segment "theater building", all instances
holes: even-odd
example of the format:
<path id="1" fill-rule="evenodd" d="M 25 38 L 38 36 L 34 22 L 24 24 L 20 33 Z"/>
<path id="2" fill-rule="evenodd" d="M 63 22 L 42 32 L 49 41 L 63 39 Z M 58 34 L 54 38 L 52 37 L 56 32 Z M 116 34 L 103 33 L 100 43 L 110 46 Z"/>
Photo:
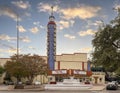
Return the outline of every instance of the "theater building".
<path id="1" fill-rule="evenodd" d="M 81 81 L 79 82 L 84 82 L 89 81 L 94 84 L 104 84 L 105 82 L 105 73 L 101 72 L 92 72 L 90 68 L 91 68 L 90 65 L 89 61 L 87 59 L 87 53 L 76 53 L 72 54 L 66 54 L 56 55 L 56 59 L 55 66 L 54 70 L 49 70 L 48 75 L 48 77 L 39 75 L 33 80 L 35 81 L 39 81 L 43 83 L 58 82 L 63 82 L 61 81 L 65 78 L 70 78 L 71 76 L 75 78 L 77 78 Z M 0 65 L 3 66 L 4 66 L 5 63 L 9 60 L 11 59 L 9 58 L 0 58 Z M 3 81 L 3 79 L 5 75 L 3 74 L 4 75 L 0 76 L 0 83 L 4 82 Z M 47 56 L 42 56 L 42 58 L 46 60 L 46 64 L 47 62 Z"/>
<path id="2" fill-rule="evenodd" d="M 61 81 L 65 78 L 70 78 L 71 76 L 75 78 L 79 78 L 81 82 L 84 81 L 88 80 L 91 81 L 91 78 L 90 78 L 92 74 L 91 70 L 90 69 L 90 64 L 87 60 L 87 53 L 76 53 L 72 54 L 67 54 L 57 55 L 56 58 L 55 66 L 54 70 L 49 70 L 48 74 L 49 76 L 48 75 L 49 82 L 56 81 Z"/>

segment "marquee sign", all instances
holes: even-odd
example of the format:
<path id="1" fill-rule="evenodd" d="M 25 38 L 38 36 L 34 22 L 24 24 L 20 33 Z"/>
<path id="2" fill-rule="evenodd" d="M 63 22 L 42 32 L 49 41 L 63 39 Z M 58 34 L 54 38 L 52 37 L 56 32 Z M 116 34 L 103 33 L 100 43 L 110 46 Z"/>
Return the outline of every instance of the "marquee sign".
<path id="1" fill-rule="evenodd" d="M 67 74 L 67 70 L 54 70 L 53 72 L 52 70 L 52 74 Z"/>
<path id="2" fill-rule="evenodd" d="M 87 72 L 86 71 L 74 70 L 73 73 L 74 74 L 86 75 L 87 75 Z"/>

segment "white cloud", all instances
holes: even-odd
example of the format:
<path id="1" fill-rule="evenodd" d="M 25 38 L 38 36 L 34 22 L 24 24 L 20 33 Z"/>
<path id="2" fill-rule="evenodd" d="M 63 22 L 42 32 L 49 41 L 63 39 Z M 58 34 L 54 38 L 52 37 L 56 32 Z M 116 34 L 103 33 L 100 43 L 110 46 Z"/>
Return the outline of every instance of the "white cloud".
<path id="1" fill-rule="evenodd" d="M 63 36 L 70 39 L 75 39 L 76 37 L 72 35 L 66 34 Z"/>
<path id="2" fill-rule="evenodd" d="M 90 6 L 82 4 L 76 7 L 63 8 L 58 6 L 54 6 L 53 12 L 54 11 L 59 14 L 60 14 L 61 17 L 67 20 L 76 18 L 77 17 L 81 19 L 86 19 L 91 18 L 97 16 L 97 14 L 101 9 L 101 7 L 97 6 Z M 51 6 L 53 5 L 43 3 L 39 3 L 38 5 L 38 9 L 40 13 L 42 11 L 43 12 L 47 12 L 47 13 L 51 12 Z"/>
<path id="3" fill-rule="evenodd" d="M 103 25 L 103 21 L 102 20 L 98 20 L 94 22 L 90 21 L 92 20 L 87 20 L 87 24 L 86 27 L 89 28 L 91 26 L 96 26 L 97 27 Z"/>
<path id="4" fill-rule="evenodd" d="M 19 32 L 26 32 L 26 29 L 22 26 L 21 25 L 19 26 L 18 27 Z"/>
<path id="5" fill-rule="evenodd" d="M 4 57 L 4 54 L 0 54 L 0 58 Z"/>
<path id="6" fill-rule="evenodd" d="M 2 49 L 4 50 L 3 53 L 16 54 L 17 53 L 17 49 L 15 48 L 13 49 Z M 21 52 L 19 48 L 19 54 Z"/>
<path id="7" fill-rule="evenodd" d="M 98 26 L 103 24 L 103 21 L 102 20 L 98 20 L 100 21 L 95 21 L 97 22 L 93 23 L 93 25 Z"/>
<path id="8" fill-rule="evenodd" d="M 32 41 L 28 38 L 30 37 L 24 36 L 26 37 L 20 37 L 20 40 L 27 43 L 31 42 Z"/>
<path id="9" fill-rule="evenodd" d="M 73 19 L 77 17 L 81 19 L 85 19 L 95 17 L 97 14 L 100 9 L 101 11 L 101 7 L 95 6 L 97 7 L 93 6 L 81 5 L 79 7 L 71 8 L 61 9 L 60 12 L 64 15 L 62 17 L 65 19 Z"/>
<path id="10" fill-rule="evenodd" d="M 93 50 L 92 49 L 91 47 L 87 47 L 79 49 L 80 52 L 85 53 L 89 53 Z"/>
<path id="11" fill-rule="evenodd" d="M 5 52 L 5 50 L 4 49 L 0 49 L 0 52 Z"/>
<path id="12" fill-rule="evenodd" d="M 6 40 L 7 41 L 16 40 L 16 37 L 11 37 L 7 35 L 3 34 L 0 35 L 0 40 Z"/>
<path id="13" fill-rule="evenodd" d="M 8 52 L 11 53 L 17 53 L 17 49 L 8 49 Z"/>
<path id="14" fill-rule="evenodd" d="M 24 9 L 30 8 L 31 5 L 30 4 L 27 0 L 26 2 L 21 0 L 19 1 L 12 1 L 12 5 L 13 4 L 19 8 Z"/>
<path id="15" fill-rule="evenodd" d="M 30 29 L 31 32 L 35 34 L 39 31 L 38 27 L 34 27 Z"/>
<path id="16" fill-rule="evenodd" d="M 41 25 L 39 21 L 34 22 L 32 23 L 39 28 L 44 29 L 45 27 Z"/>
<path id="17" fill-rule="evenodd" d="M 7 16 L 15 20 L 17 19 L 17 14 L 9 7 L 2 6 L 4 7 L 2 7 L 1 5 L 0 10 L 0 16 L 3 16 L 1 15 L 6 16 Z M 20 17 L 19 20 L 21 20 Z"/>
<path id="18" fill-rule="evenodd" d="M 59 26 L 58 26 L 60 30 L 62 30 L 66 28 L 68 28 L 72 26 L 73 26 L 73 25 L 75 21 L 73 20 L 66 20 L 68 21 L 64 20 L 60 20 L 58 23 Z"/>
<path id="19" fill-rule="evenodd" d="M 14 41 L 18 39 L 17 38 L 15 37 L 11 37 L 7 35 L 3 34 L 1 35 L 0 36 L 0 40 L 10 41 Z M 26 36 L 24 37 L 20 37 L 19 40 L 23 41 L 24 42 L 31 42 L 29 38 Z M 6 45 L 2 44 L 4 45 L 2 46 L 8 46 Z"/>
<path id="20" fill-rule="evenodd" d="M 35 48 L 31 46 L 30 46 L 27 48 L 35 50 Z"/>
<path id="21" fill-rule="evenodd" d="M 41 12 L 49 12 L 50 14 L 51 10 L 51 7 L 52 5 L 45 3 L 47 4 L 43 3 L 39 3 L 38 6 L 38 11 Z M 58 11 L 58 6 L 57 5 L 55 6 L 54 7 L 53 9 L 55 13 L 56 12 Z"/>
<path id="22" fill-rule="evenodd" d="M 76 22 L 74 20 L 70 20 L 71 27 L 72 26 L 74 26 L 72 25 Z"/>
<path id="23" fill-rule="evenodd" d="M 89 29 L 86 31 L 81 31 L 77 33 L 81 36 L 94 35 L 96 31 L 91 30 L 93 29 Z"/>
<path id="24" fill-rule="evenodd" d="M 33 22 L 33 24 L 39 26 L 40 24 L 40 22 L 38 20 L 37 22 Z"/>
<path id="25" fill-rule="evenodd" d="M 64 21 L 62 20 L 58 23 L 64 28 L 68 28 L 70 24 L 69 23 L 68 21 Z"/>
<path id="26" fill-rule="evenodd" d="M 8 44 L 2 43 L 0 45 L 1 46 L 4 48 L 14 49 L 14 46 L 7 43 Z"/>

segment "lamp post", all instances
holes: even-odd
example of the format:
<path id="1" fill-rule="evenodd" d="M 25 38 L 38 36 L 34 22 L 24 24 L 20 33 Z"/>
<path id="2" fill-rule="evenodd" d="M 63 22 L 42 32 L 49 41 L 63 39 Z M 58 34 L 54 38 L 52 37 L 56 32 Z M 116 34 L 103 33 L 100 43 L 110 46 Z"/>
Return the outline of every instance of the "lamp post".
<path id="1" fill-rule="evenodd" d="M 17 27 L 17 60 L 19 56 L 19 30 L 18 25 L 19 27 L 19 20 L 18 19 L 19 17 L 17 13 L 17 25 L 16 23 Z"/>

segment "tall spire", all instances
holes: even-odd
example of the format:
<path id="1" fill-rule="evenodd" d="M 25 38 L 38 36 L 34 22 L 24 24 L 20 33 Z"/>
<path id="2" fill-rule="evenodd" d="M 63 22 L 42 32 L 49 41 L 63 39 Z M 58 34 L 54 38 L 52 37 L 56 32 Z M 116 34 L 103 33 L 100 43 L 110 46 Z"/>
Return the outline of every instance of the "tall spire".
<path id="1" fill-rule="evenodd" d="M 52 21 L 56 20 L 55 19 L 55 17 L 53 15 L 53 6 L 51 6 L 51 15 L 49 16 L 49 20 Z"/>

